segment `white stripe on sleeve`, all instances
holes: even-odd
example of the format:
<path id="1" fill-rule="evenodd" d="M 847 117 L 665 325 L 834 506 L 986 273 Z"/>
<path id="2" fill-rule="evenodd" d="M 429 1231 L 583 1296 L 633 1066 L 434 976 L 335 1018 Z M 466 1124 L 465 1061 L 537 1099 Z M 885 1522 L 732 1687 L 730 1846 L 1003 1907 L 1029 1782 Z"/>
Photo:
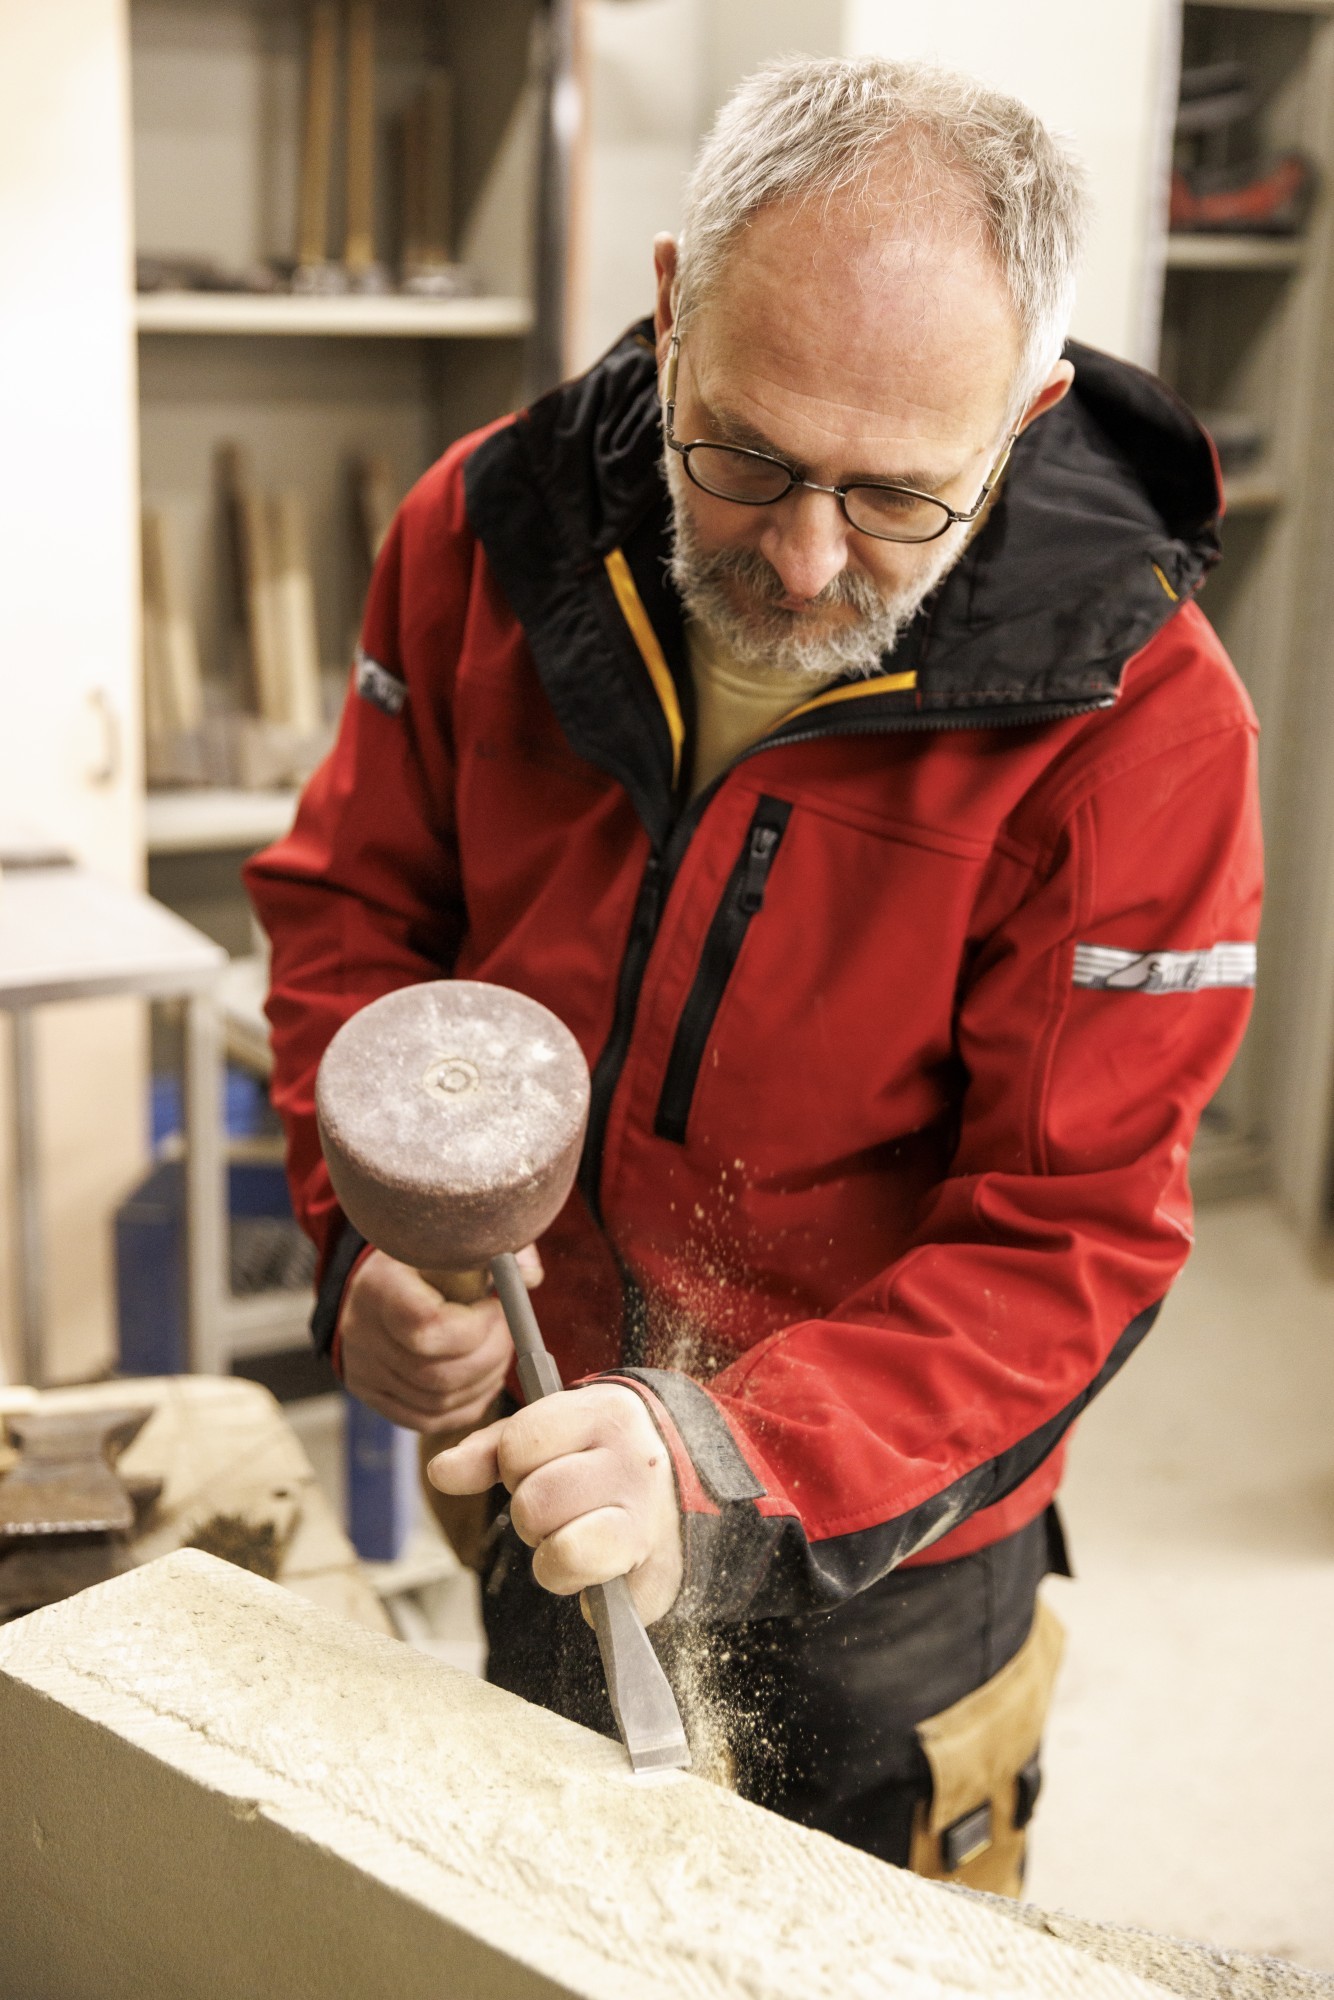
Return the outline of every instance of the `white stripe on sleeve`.
<path id="1" fill-rule="evenodd" d="M 1221 942 L 1208 949 L 1189 951 L 1150 951 L 1141 953 L 1105 946 L 1081 943 L 1075 949 L 1073 984 L 1078 987 L 1160 995 L 1192 992 L 1210 988 L 1250 988 L 1256 984 L 1256 946 L 1252 943 Z"/>

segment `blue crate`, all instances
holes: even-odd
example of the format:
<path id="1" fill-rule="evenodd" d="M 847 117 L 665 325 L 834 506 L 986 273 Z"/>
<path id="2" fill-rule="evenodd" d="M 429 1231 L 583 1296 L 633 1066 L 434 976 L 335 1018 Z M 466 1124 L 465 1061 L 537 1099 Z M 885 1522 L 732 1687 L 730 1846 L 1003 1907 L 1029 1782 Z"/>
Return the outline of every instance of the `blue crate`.
<path id="1" fill-rule="evenodd" d="M 187 1365 L 185 1268 L 185 1181 L 182 1161 L 160 1162 L 119 1207 L 115 1220 L 116 1283 L 120 1372 L 131 1376 L 183 1373 Z M 292 1212 L 284 1170 L 277 1162 L 234 1161 L 228 1166 L 228 1204 L 231 1217 L 266 1216 L 290 1220 Z"/>
<path id="2" fill-rule="evenodd" d="M 114 1218 L 119 1368 L 126 1375 L 150 1375 L 180 1373 L 186 1366 L 185 1303 L 184 1206 L 183 1168 L 178 1161 L 157 1166 L 120 1206 Z"/>
<path id="3" fill-rule="evenodd" d="M 270 1108 L 266 1083 L 250 1071 L 234 1064 L 226 1064 L 223 1103 L 224 1126 L 227 1136 L 233 1138 L 253 1137 L 277 1129 L 277 1122 Z M 152 1152 L 156 1155 L 166 1141 L 181 1134 L 183 1127 L 183 1097 L 181 1077 L 174 1071 L 152 1075 L 150 1090 L 150 1127 Z"/>
<path id="4" fill-rule="evenodd" d="M 399 1427 L 347 1394 L 346 1460 L 348 1504 L 348 1533 L 360 1557 L 369 1561 L 394 1561 L 401 1554 L 417 1513 L 418 1441 L 416 1434 Z"/>

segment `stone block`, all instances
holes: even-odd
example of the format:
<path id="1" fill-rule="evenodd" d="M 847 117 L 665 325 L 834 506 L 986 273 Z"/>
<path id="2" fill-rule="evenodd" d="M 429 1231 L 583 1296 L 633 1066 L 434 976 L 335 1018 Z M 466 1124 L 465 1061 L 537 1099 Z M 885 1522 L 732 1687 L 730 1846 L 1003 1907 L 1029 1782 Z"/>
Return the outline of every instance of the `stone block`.
<path id="1" fill-rule="evenodd" d="M 516 2000 L 570 1994 L 597 2000 L 1062 2000 L 1150 2000 L 1164 1989 L 682 1774 L 635 1778 L 618 1746 L 201 1553 L 183 1550 L 0 1629 L 0 1992 L 27 2000 L 371 2000 Z"/>

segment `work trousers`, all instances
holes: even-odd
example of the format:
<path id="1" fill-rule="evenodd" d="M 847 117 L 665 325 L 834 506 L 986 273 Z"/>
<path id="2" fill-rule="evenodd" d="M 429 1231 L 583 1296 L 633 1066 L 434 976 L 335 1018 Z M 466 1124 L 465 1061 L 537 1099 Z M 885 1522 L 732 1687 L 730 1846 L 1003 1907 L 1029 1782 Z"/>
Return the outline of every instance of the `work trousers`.
<path id="1" fill-rule="evenodd" d="M 1037 1740 L 1060 1639 L 1045 1647 L 1037 1690 L 1025 1663 L 1034 1650 L 1038 1584 L 1049 1571 L 1070 1574 L 1055 1509 L 1016 1534 L 956 1561 L 897 1570 L 830 1611 L 723 1626 L 664 1620 L 652 1632 L 685 1718 L 696 1768 L 733 1786 L 741 1795 L 895 1864 L 1017 1893 L 1022 1866 L 1023 1832 L 1011 1835 L 1011 1857 L 1000 1874 L 974 1876 L 967 1868 L 979 1837 L 986 1848 L 993 1809 L 1021 1829 L 1037 1796 Z M 496 1521 L 482 1567 L 482 1606 L 489 1646 L 489 1680 L 605 1734 L 616 1734 L 595 1640 L 574 1599 L 556 1598 L 533 1583 L 529 1552 L 502 1514 Z M 987 1772 L 970 1813 L 960 1809 L 961 1838 L 929 1821 L 934 1779 L 942 1772 L 932 1731 L 949 1752 L 948 1710 L 959 1714 L 964 1758 Z M 1013 1739 L 1016 1695 L 1029 1736 L 1007 1763 L 1007 1745 L 985 1742 L 991 1714 Z M 969 1799 L 967 1770 L 958 1796 Z"/>

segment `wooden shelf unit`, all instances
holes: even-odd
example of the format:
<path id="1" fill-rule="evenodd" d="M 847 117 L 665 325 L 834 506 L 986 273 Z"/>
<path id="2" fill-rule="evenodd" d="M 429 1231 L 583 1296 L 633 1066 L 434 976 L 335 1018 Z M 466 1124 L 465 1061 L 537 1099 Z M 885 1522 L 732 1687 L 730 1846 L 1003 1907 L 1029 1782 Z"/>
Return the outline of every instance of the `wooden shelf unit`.
<path id="1" fill-rule="evenodd" d="M 1242 516 L 1268 514 L 1282 507 L 1284 497 L 1280 483 L 1262 474 L 1245 474 L 1232 478 L 1224 474 L 1224 487 L 1227 517 L 1235 519 Z"/>
<path id="2" fill-rule="evenodd" d="M 136 327 L 141 334 L 457 339 L 493 338 L 510 339 L 525 336 L 532 330 L 533 308 L 525 298 L 480 296 L 438 300 L 402 294 L 375 296 L 312 296 L 178 292 L 141 293 L 136 300 Z"/>
<path id="3" fill-rule="evenodd" d="M 1251 270 L 1284 269 L 1300 265 L 1305 254 L 1303 238 L 1279 236 L 1181 232 L 1169 234 L 1166 245 L 1165 262 L 1168 270 Z"/>
<path id="4" fill-rule="evenodd" d="M 211 708 L 228 705 L 240 644 L 216 461 L 223 442 L 241 446 L 259 490 L 299 489 L 306 505 L 321 662 L 336 683 L 354 646 L 369 569 L 357 539 L 353 465 L 371 454 L 388 462 L 392 485 L 401 495 L 455 438 L 523 401 L 530 333 L 540 93 L 532 59 L 533 26 L 543 0 L 491 0 L 485 9 L 443 9 L 428 0 L 377 0 L 375 250 L 392 276 L 403 230 L 398 122 L 433 66 L 448 67 L 453 86 L 453 255 L 475 275 L 477 296 L 435 299 L 401 293 L 324 295 L 166 291 L 140 293 L 132 303 L 138 342 L 141 483 L 145 501 L 164 509 L 176 534 Z M 199 257 L 238 270 L 290 257 L 296 248 L 307 0 L 129 0 L 135 227 L 140 254 Z M 342 246 L 341 136 L 336 138 L 327 252 Z"/>
<path id="5" fill-rule="evenodd" d="M 295 790 L 246 791 L 235 788 L 203 786 L 150 791 L 145 801 L 145 833 L 149 857 L 230 851 L 247 852 L 281 838 L 291 827 L 298 795 Z"/>
<path id="6" fill-rule="evenodd" d="M 434 64 L 446 64 L 453 78 L 453 255 L 475 274 L 476 294 L 435 300 L 393 290 L 375 295 L 146 291 L 129 301 L 138 352 L 139 456 L 143 499 L 172 517 L 211 710 L 228 706 L 241 643 L 216 461 L 221 444 L 237 443 L 247 455 L 260 491 L 300 490 L 306 504 L 321 659 L 330 689 L 346 676 L 370 572 L 357 533 L 352 466 L 361 456 L 385 459 L 401 495 L 455 438 L 523 402 L 529 373 L 542 95 L 535 28 L 545 0 L 489 0 L 485 8 L 442 8 L 432 0 L 376 0 L 376 251 L 392 274 L 400 235 L 398 119 Z M 307 0 L 128 0 L 136 247 L 143 255 L 200 257 L 236 269 L 287 258 L 295 252 Z M 254 948 L 239 862 L 290 827 L 297 793 L 202 787 L 150 792 L 142 809 L 150 889 L 238 955 Z M 232 1354 L 304 1344 L 309 1299 L 282 1293 L 227 1302 L 224 1343 Z M 327 249 L 336 258 L 343 238 L 340 135 Z"/>
<path id="7" fill-rule="evenodd" d="M 1212 1109 L 1194 1156 L 1197 1190 L 1225 1194 L 1271 1186 L 1314 1244 L 1326 1232 L 1334 1081 L 1334 815 L 1323 801 L 1334 744 L 1334 702 L 1325 696 L 1334 609 L 1322 602 L 1330 587 L 1326 493 L 1334 376 L 1324 339 L 1334 288 L 1334 222 L 1328 197 L 1318 197 L 1301 237 L 1164 235 L 1161 242 L 1162 326 L 1160 370 L 1194 408 L 1258 418 L 1266 436 L 1263 462 L 1225 481 L 1224 561 L 1204 587 L 1201 606 L 1219 631 L 1259 711 L 1268 886 L 1255 1014 L 1246 1041 Z M 1181 10 L 1183 65 L 1235 59 L 1243 64 L 1258 96 L 1255 114 L 1208 141 L 1210 165 L 1257 160 L 1294 148 L 1309 154 L 1326 189 L 1334 174 L 1334 7 L 1326 0 L 1271 5 L 1267 0 L 1185 0 Z"/>
<path id="8" fill-rule="evenodd" d="M 1202 10 L 1209 9 L 1233 12 L 1329 15 L 1334 12 L 1334 0 L 1189 0 L 1189 4 Z"/>

